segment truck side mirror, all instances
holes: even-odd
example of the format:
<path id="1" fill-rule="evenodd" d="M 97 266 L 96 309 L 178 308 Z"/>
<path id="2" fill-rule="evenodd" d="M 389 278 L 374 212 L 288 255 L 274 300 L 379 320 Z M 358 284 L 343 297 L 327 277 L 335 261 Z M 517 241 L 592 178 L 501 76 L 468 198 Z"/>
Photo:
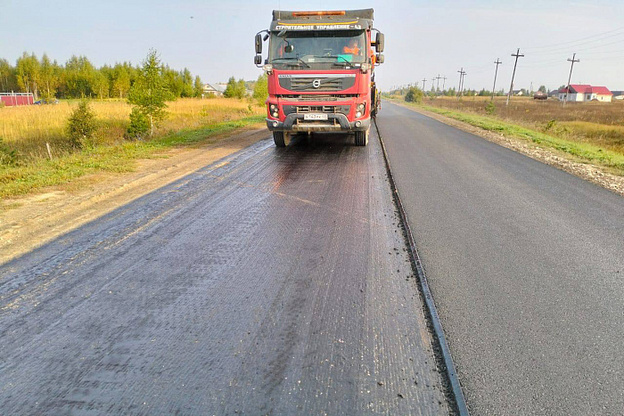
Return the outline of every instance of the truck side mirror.
<path id="1" fill-rule="evenodd" d="M 262 52 L 262 36 L 259 32 L 255 37 L 255 48 L 256 54 L 261 54 Z"/>
<path id="2" fill-rule="evenodd" d="M 254 60 L 254 64 L 257 65 L 261 65 L 262 61 L 262 56 L 260 55 L 255 55 Z"/>
<path id="3" fill-rule="evenodd" d="M 376 51 L 379 53 L 384 51 L 384 34 L 380 32 L 377 32 L 376 37 L 375 45 L 376 47 Z"/>
<path id="4" fill-rule="evenodd" d="M 384 63 L 384 55 L 382 53 L 378 53 L 376 56 L 376 63 L 380 64 Z"/>
<path id="5" fill-rule="evenodd" d="M 293 52 L 295 48 L 294 45 L 290 45 L 290 44 L 286 46 L 285 45 L 284 51 L 287 53 L 291 53 Z"/>

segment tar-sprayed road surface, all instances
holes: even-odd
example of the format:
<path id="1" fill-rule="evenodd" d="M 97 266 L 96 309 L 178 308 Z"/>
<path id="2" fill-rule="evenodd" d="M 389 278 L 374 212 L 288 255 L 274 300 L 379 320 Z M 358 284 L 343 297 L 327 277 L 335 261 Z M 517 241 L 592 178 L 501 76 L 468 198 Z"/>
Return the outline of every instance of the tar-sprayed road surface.
<path id="1" fill-rule="evenodd" d="M 312 143 L 301 140 L 284 149 L 276 149 L 268 139 L 140 199 L 29 254 L 0 267 L 0 414 L 25 414 L 188 414 L 395 414 L 438 415 L 450 412 L 402 231 L 398 223 L 377 137 L 372 136 L 369 147 L 355 147 L 351 140 L 331 138 Z"/>
<path id="2" fill-rule="evenodd" d="M 436 304 L 471 414 L 480 415 L 624 415 L 624 198 L 544 164 L 396 105 L 386 104 L 377 120 L 388 151 L 392 170 Z"/>

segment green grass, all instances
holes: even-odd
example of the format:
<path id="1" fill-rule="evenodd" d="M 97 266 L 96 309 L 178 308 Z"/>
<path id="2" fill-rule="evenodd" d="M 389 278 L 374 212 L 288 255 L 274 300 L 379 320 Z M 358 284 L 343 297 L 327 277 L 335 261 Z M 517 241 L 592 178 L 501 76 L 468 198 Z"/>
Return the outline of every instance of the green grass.
<path id="1" fill-rule="evenodd" d="M 464 122 L 487 131 L 492 131 L 511 137 L 529 141 L 543 147 L 557 150 L 571 156 L 573 160 L 585 163 L 590 163 L 601 166 L 609 172 L 624 177 L 624 155 L 593 144 L 579 142 L 552 136 L 545 133 L 502 121 L 493 117 L 476 115 L 457 111 L 424 105 L 407 104 L 460 121 Z"/>
<path id="2" fill-rule="evenodd" d="M 157 153 L 169 148 L 190 146 L 205 142 L 218 135 L 228 133 L 244 127 L 263 122 L 265 117 L 260 115 L 247 117 L 237 120 L 220 122 L 197 129 L 188 129 L 170 133 L 156 139 L 149 141 L 126 142 L 118 145 L 97 146 L 51 160 L 41 160 L 25 166 L 0 166 L 0 198 L 14 197 L 30 193 L 48 186 L 62 185 L 70 182 L 85 175 L 101 172 L 130 172 L 134 170 L 138 159 L 156 157 Z"/>

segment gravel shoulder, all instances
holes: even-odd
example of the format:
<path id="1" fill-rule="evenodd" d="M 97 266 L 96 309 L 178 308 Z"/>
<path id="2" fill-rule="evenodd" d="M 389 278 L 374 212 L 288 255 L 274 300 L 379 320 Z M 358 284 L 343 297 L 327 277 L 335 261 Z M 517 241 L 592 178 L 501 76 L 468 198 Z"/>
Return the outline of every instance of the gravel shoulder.
<path id="1" fill-rule="evenodd" d="M 121 174 L 103 173 L 86 176 L 65 186 L 48 188 L 45 192 L 0 201 L 0 264 L 7 262 L 99 217 L 150 192 L 185 176 L 207 165 L 225 157 L 267 137 L 268 133 L 266 129 L 253 128 L 222 137 L 213 139 L 211 143 L 192 148 L 182 148 L 174 149 L 155 155 L 152 159 L 138 160 L 135 172 Z"/>

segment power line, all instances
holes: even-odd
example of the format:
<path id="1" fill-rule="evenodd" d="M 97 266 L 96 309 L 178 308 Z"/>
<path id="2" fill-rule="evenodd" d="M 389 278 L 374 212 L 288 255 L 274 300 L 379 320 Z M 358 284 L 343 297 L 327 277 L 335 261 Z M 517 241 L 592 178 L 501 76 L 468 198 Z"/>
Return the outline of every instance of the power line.
<path id="1" fill-rule="evenodd" d="M 525 47 L 524 50 L 543 49 L 554 48 L 560 46 L 574 44 L 579 42 L 586 43 L 590 43 L 595 41 L 602 40 L 604 35 L 608 35 L 617 32 L 624 31 L 624 27 L 620 27 L 612 30 L 600 33 L 582 38 L 574 40 L 557 43 L 538 46 L 533 46 Z M 624 33 L 619 33 L 604 37 L 607 38 L 618 36 L 624 34 Z M 594 38 L 599 38 L 601 39 L 590 40 L 592 41 L 582 42 L 590 39 Z"/>

